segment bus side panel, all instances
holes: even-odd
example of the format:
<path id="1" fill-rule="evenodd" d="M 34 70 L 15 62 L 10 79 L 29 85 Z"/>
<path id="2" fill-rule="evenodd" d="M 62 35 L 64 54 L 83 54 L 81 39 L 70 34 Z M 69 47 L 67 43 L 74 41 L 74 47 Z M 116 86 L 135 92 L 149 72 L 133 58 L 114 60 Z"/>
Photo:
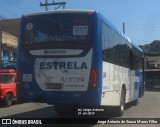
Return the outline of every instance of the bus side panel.
<path id="1" fill-rule="evenodd" d="M 116 106 L 120 105 L 121 88 L 124 83 L 126 87 L 126 102 L 128 101 L 129 97 L 128 85 L 129 83 L 129 69 L 127 69 L 127 68 L 112 64 L 107 62 L 103 62 L 103 83 L 102 88 L 103 86 L 102 90 L 103 94 L 102 95 L 102 100 L 101 105 L 114 106 Z"/>
<path id="2" fill-rule="evenodd" d="M 101 35 L 102 37 L 101 28 L 102 30 L 101 22 L 102 18 L 100 14 L 97 12 L 96 11 L 95 20 L 95 25 L 96 27 L 94 31 L 93 35 L 96 35 L 93 42 L 94 45 L 92 46 L 95 48 L 92 48 L 96 50 L 94 51 L 93 52 L 93 59 L 92 63 L 94 63 L 94 65 L 97 69 L 97 79 L 98 87 L 97 91 L 98 93 L 97 95 L 99 100 L 98 101 L 98 105 L 101 105 L 102 93 L 102 63 L 103 65 L 102 56 L 102 39 Z"/>
<path id="3" fill-rule="evenodd" d="M 143 78 L 142 71 L 138 70 L 135 71 L 134 84 L 134 90 L 133 99 L 131 100 L 138 100 L 140 95 L 138 95 L 143 93 L 143 90 L 140 88 L 143 88 L 143 81 L 142 76 Z"/>
<path id="4" fill-rule="evenodd" d="M 143 86 L 142 73 L 141 71 L 137 71 L 133 70 L 132 71 L 126 68 L 111 64 L 112 63 L 103 62 L 103 79 L 102 92 L 103 92 L 102 96 L 102 100 L 101 104 L 103 105 L 116 106 L 120 105 L 120 100 L 121 88 L 122 84 L 125 84 L 126 86 L 126 103 L 131 102 L 129 101 L 137 100 L 139 99 L 139 95 L 140 87 L 142 88 L 141 95 L 143 92 Z M 129 83 L 129 87 L 128 85 Z"/>

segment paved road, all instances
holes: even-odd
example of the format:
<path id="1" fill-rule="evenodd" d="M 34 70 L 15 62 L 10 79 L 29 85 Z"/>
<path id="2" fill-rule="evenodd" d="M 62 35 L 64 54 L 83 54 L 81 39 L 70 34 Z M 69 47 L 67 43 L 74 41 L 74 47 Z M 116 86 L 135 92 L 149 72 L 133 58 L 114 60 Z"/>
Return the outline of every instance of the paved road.
<path id="1" fill-rule="evenodd" d="M 45 104 L 46 103 L 40 104 L 42 103 L 25 103 L 23 104 L 17 104 L 10 107 L 5 107 L 1 106 L 0 109 L 0 117 L 15 118 L 54 118 L 69 117 L 67 116 L 64 116 L 58 115 L 54 109 L 54 106 Z M 160 104 L 160 92 L 156 92 L 152 91 L 154 92 L 146 92 L 144 97 L 143 98 L 139 100 L 139 102 L 137 106 L 127 105 L 127 108 L 123 116 L 119 118 L 160 118 L 160 112 L 159 108 Z M 154 124 L 147 124 L 143 125 L 138 125 L 136 126 L 147 127 L 156 127 L 160 126 L 160 125 Z M 106 126 L 106 125 L 97 124 L 94 124 L 90 125 L 83 125 L 84 127 L 87 126 L 99 127 Z M 108 124 L 107 127 L 117 127 L 115 126 L 122 127 L 120 126 L 124 127 L 124 125 L 114 124 Z M 115 117 L 115 115 L 113 114 L 107 113 L 108 117 Z M 131 124 L 128 126 L 132 127 L 133 125 Z M 66 127 L 71 125 L 66 125 L 64 126 Z M 59 126 L 63 126 L 65 125 L 57 125 Z M 78 126 L 82 126 L 80 125 L 75 125 Z M 69 116 L 70 117 L 72 117 L 73 116 Z"/>
<path id="2" fill-rule="evenodd" d="M 17 118 L 52 118 L 57 115 L 57 114 L 54 109 L 54 106 L 48 105 L 44 103 L 25 103 L 21 104 L 16 104 L 9 107 L 5 107 L 1 106 L 0 109 L 0 117 L 4 117 Z"/>
<path id="3" fill-rule="evenodd" d="M 151 92 L 146 92 L 144 97 L 141 99 L 140 100 L 137 106 L 134 106 L 130 107 L 127 109 L 126 110 L 122 118 L 160 118 L 160 91 L 153 91 Z"/>

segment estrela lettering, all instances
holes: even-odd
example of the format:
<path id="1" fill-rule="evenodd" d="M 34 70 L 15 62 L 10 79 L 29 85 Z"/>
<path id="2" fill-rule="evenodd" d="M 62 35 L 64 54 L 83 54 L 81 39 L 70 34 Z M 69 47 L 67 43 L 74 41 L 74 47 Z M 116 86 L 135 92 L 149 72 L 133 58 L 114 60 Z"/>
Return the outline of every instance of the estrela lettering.
<path id="1" fill-rule="evenodd" d="M 76 62 L 40 62 L 40 69 L 87 69 L 87 66 L 85 62 L 78 63 Z"/>

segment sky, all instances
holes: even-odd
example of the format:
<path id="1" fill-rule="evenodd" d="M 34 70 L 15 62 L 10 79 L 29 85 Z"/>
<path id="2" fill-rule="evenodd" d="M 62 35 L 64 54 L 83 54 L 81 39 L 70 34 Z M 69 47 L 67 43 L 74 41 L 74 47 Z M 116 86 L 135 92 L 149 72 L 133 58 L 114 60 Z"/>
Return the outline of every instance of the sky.
<path id="1" fill-rule="evenodd" d="M 56 2 L 66 2 L 65 10 L 66 9 L 79 9 L 96 10 L 100 12 L 116 27 L 121 31 L 123 30 L 123 21 L 125 25 L 125 33 L 135 44 L 140 45 L 148 44 L 154 41 L 155 40 L 160 40 L 160 0 L 55 0 L 53 1 Z M 8 19 L 13 18 L 20 18 L 22 15 L 41 11 L 45 11 L 45 7 L 40 7 L 40 2 L 44 4 L 45 0 L 0 0 L 0 17 L 3 17 Z M 49 9 L 47 10 L 54 10 L 56 6 L 51 6 L 47 8 Z M 47 0 L 52 4 L 53 0 Z M 63 8 L 58 8 L 61 9 Z"/>

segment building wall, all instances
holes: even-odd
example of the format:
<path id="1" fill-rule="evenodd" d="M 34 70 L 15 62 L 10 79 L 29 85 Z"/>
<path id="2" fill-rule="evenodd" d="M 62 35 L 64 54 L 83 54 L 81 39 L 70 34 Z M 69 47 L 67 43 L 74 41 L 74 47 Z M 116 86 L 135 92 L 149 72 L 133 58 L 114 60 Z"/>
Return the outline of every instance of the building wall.
<path id="1" fill-rule="evenodd" d="M 2 56 L 2 61 L 1 65 L 2 63 L 2 68 L 7 68 L 13 66 L 15 66 L 16 62 L 15 64 L 17 55 L 17 50 L 18 38 L 15 36 L 7 32 L 3 31 L 2 32 L 2 52 L 1 50 Z"/>
<path id="2" fill-rule="evenodd" d="M 147 68 L 153 69 L 154 68 L 160 68 L 160 55 L 151 55 L 153 56 L 146 55 L 145 58 L 146 56 L 146 61 L 148 64 Z"/>
<path id="3" fill-rule="evenodd" d="M 145 77 L 146 89 L 150 90 L 159 89 L 160 89 L 160 55 L 158 54 L 149 54 L 151 55 L 146 55 L 146 59 L 147 65 L 145 71 Z"/>
<path id="4" fill-rule="evenodd" d="M 160 69 L 149 69 L 145 71 L 145 76 L 146 90 L 160 89 Z"/>
<path id="5" fill-rule="evenodd" d="M 9 33 L 5 32 L 6 31 L 2 31 L 2 44 L 5 44 L 12 47 L 17 47 L 18 38 Z"/>

